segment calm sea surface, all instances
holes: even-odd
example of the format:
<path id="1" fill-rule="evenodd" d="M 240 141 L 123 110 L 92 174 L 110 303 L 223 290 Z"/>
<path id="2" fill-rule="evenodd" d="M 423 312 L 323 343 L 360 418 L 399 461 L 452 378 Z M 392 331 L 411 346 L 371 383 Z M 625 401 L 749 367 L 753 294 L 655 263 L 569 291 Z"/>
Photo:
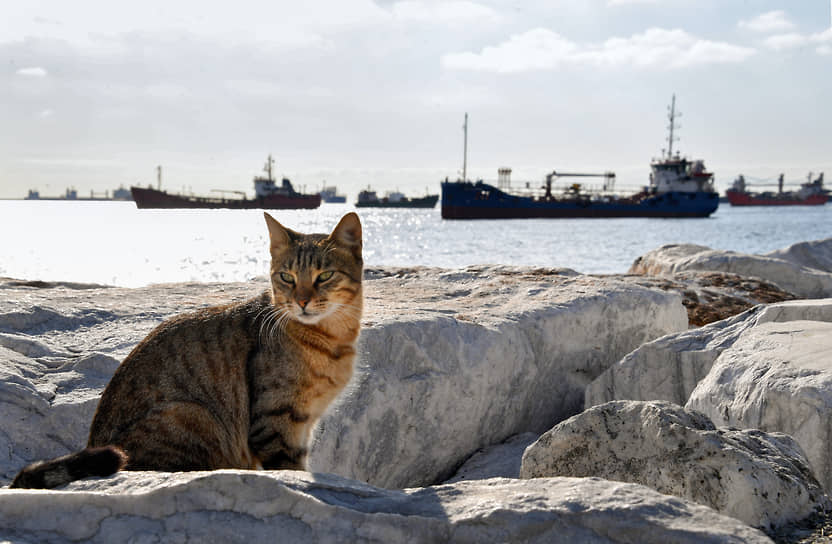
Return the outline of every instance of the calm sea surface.
<path id="1" fill-rule="evenodd" d="M 572 268 L 583 273 L 624 273 L 637 256 L 666 243 L 695 243 L 714 248 L 750 253 L 765 253 L 798 242 L 832 237 L 832 205 L 782 208 L 735 208 L 722 203 L 716 213 L 705 219 L 598 219 L 442 221 L 438 204 L 434 210 L 363 209 L 359 211 L 364 228 L 366 265 L 460 267 L 473 264 L 506 264 Z M 136 286 L 164 282 L 201 281 L 242 281 L 268 273 L 267 233 L 261 210 L 137 210 L 131 201 L 127 202 L 0 201 L 0 277 Z M 317 210 L 270 211 L 285 226 L 303 232 L 329 232 L 344 213 L 356 209 L 350 204 L 324 204 Z"/>

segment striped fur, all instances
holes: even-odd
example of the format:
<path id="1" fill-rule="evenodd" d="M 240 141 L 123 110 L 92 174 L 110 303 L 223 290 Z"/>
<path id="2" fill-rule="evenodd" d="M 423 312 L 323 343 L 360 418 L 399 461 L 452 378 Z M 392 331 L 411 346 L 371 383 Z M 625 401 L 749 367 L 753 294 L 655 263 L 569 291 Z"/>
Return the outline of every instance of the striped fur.
<path id="1" fill-rule="evenodd" d="M 14 481 L 16 487 L 56 487 L 86 476 L 110 474 L 120 469 L 174 471 L 207 470 L 226 468 L 305 469 L 312 429 L 327 407 L 351 379 L 363 305 L 361 224 L 356 213 L 346 214 L 331 234 L 304 235 L 285 228 L 265 213 L 271 241 L 271 290 L 244 302 L 205 309 L 169 319 L 152 331 L 124 360 L 105 389 L 92 422 L 87 450 L 50 461 L 35 463 L 23 469 Z"/>

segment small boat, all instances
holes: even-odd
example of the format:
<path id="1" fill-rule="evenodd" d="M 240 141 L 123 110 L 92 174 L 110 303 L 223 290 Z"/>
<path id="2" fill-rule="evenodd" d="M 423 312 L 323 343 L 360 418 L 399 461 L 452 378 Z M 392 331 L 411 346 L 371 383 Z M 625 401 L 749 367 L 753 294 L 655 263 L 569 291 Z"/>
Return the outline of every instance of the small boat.
<path id="1" fill-rule="evenodd" d="M 613 192 L 615 173 L 562 173 L 556 171 L 546 175 L 544 184 L 538 191 L 527 182 L 525 191 L 511 191 L 510 168 L 499 168 L 497 186 L 478 181 L 474 183 L 466 179 L 467 157 L 463 161 L 463 175 L 462 180 L 442 182 L 442 217 L 446 219 L 578 218 L 649 217 L 707 217 L 717 209 L 720 197 L 713 188 L 713 174 L 707 171 L 702 160 L 689 160 L 673 152 L 675 121 L 675 94 L 669 109 L 670 130 L 667 153 L 661 158 L 651 161 L 650 184 L 634 194 L 617 194 Z M 561 177 L 604 177 L 603 187 L 599 190 L 587 190 L 579 183 L 573 183 L 556 192 L 552 181 Z M 467 152 L 467 113 L 463 127 L 465 135 L 464 157 Z"/>
<path id="2" fill-rule="evenodd" d="M 325 184 L 320 192 L 320 195 L 323 203 L 346 203 L 346 196 L 341 194 L 337 194 L 337 188 L 334 186 L 327 186 Z"/>
<path id="3" fill-rule="evenodd" d="M 369 188 L 360 192 L 356 203 L 356 207 L 384 207 L 407 208 L 433 208 L 436 204 L 439 198 L 438 194 L 425 196 L 420 198 L 408 198 L 404 194 L 397 191 L 387 193 L 384 197 L 378 197 L 376 192 Z"/>
<path id="4" fill-rule="evenodd" d="M 283 178 L 280 185 L 276 184 L 272 174 L 274 161 L 269 154 L 264 170 L 266 177 L 256 176 L 253 181 L 255 189 L 255 198 L 249 199 L 243 191 L 215 191 L 223 194 L 223 196 L 200 196 L 169 193 L 161 189 L 161 167 L 157 167 L 157 189 L 131 186 L 131 193 L 138 209 L 179 209 L 202 208 L 216 209 L 220 208 L 235 209 L 311 209 L 319 207 L 321 202 L 320 194 L 303 194 L 296 191 L 288 178 Z M 224 196 L 230 194 L 238 196 Z"/>
<path id="5" fill-rule="evenodd" d="M 829 200 L 829 190 L 824 189 L 823 182 L 823 172 L 816 179 L 812 181 L 812 173 L 809 173 L 807 182 L 801 183 L 799 189 L 784 191 L 784 174 L 779 175 L 777 185 L 778 189 L 776 193 L 772 191 L 753 192 L 748 189 L 750 185 L 763 186 L 774 185 L 770 183 L 748 183 L 742 174 L 733 182 L 732 188 L 726 191 L 726 197 L 732 206 L 779 206 L 802 205 L 823 205 Z"/>

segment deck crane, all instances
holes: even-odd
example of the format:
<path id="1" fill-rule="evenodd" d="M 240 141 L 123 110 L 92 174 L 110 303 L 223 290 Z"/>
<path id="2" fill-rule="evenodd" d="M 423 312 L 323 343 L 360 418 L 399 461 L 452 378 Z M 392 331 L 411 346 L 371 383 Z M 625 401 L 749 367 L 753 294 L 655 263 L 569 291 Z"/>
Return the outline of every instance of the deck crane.
<path id="1" fill-rule="evenodd" d="M 553 179 L 563 177 L 601 177 L 605 178 L 603 189 L 604 191 L 613 190 L 615 179 L 615 173 L 611 172 L 606 172 L 602 174 L 590 173 L 565 173 L 553 171 L 551 173 L 546 175 L 546 179 L 544 188 L 545 190 L 544 200 L 552 200 L 553 196 L 551 188 Z M 576 192 L 578 192 L 580 188 L 580 184 L 573 184 L 572 189 Z"/>

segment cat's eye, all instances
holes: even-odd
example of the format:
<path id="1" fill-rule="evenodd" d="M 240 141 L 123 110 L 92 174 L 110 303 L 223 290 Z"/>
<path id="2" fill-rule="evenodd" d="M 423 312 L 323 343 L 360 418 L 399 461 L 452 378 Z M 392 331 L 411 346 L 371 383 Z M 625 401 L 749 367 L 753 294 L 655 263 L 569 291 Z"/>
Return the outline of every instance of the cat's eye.
<path id="1" fill-rule="evenodd" d="M 327 281 L 332 278 L 333 274 L 333 271 L 325 271 L 318 275 L 316 282 L 321 283 Z"/>
<path id="2" fill-rule="evenodd" d="M 295 282 L 294 277 L 290 274 L 285 272 L 281 272 L 280 275 L 281 280 L 288 284 L 294 284 Z"/>

